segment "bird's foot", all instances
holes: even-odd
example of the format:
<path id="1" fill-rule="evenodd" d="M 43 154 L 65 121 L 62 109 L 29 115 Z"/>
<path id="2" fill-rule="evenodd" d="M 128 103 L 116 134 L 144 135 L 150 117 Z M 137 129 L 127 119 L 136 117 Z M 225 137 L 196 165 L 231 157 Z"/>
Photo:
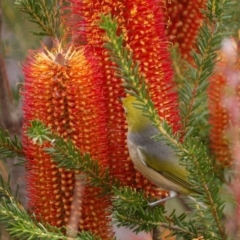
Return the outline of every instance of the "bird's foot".
<path id="1" fill-rule="evenodd" d="M 159 204 L 160 203 L 161 203 L 176 197 L 178 195 L 177 192 L 173 191 L 170 191 L 169 194 L 169 196 L 165 198 L 161 199 L 160 199 L 157 201 L 150 203 L 148 203 L 148 206 L 153 207 Z"/>

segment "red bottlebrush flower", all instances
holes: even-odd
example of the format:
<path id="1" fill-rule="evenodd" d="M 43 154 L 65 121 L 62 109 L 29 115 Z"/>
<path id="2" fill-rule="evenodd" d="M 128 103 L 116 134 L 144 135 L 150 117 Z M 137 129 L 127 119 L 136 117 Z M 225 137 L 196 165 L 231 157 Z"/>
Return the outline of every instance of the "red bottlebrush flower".
<path id="1" fill-rule="evenodd" d="M 149 184 L 147 180 L 142 177 L 139 180 L 138 173 L 134 173 L 132 164 L 129 157 L 126 142 L 126 136 L 127 128 L 121 104 L 117 101 L 117 96 L 124 94 L 124 90 L 121 86 L 121 79 L 117 78 L 112 68 L 113 64 L 109 60 L 108 53 L 103 47 L 103 39 L 104 33 L 98 26 L 100 19 L 100 14 L 110 14 L 117 19 L 119 26 L 118 33 L 123 33 L 125 38 L 125 44 L 133 53 L 134 60 L 140 62 L 140 71 L 145 77 L 150 87 L 150 94 L 160 115 L 166 119 L 171 125 L 176 132 L 180 127 L 180 120 L 177 108 L 176 94 L 173 90 L 174 85 L 172 82 L 172 72 L 170 60 L 168 52 L 168 44 L 165 38 L 164 32 L 162 8 L 156 7 L 159 1 L 151 0 L 126 1 L 112 0 L 99 0 L 95 1 L 91 0 L 71 0 L 72 6 L 72 12 L 75 17 L 82 20 L 77 22 L 73 20 L 69 25 L 76 43 L 87 43 L 94 47 L 95 53 L 104 74 L 105 84 L 103 87 L 103 92 L 107 105 L 107 110 L 108 134 L 110 151 L 109 155 L 111 162 L 110 166 L 112 174 L 120 178 L 124 184 L 136 186 L 136 180 L 138 188 L 151 189 L 153 186 Z M 152 190 L 148 193 L 154 193 Z"/>
<path id="2" fill-rule="evenodd" d="M 29 206 L 34 213 L 42 220 L 59 227 L 68 224 L 73 221 L 77 221 L 80 230 L 90 230 L 104 239 L 108 239 L 113 235 L 109 226 L 108 210 L 110 203 L 106 197 L 99 199 L 100 189 L 86 185 L 82 187 L 83 184 L 75 179 L 75 172 L 57 168 L 55 163 L 51 159 L 49 155 L 45 153 L 43 149 L 47 145 L 39 146 L 35 144 L 26 136 L 26 129 L 33 119 L 40 119 L 56 133 L 60 135 L 65 139 L 71 139 L 76 146 L 83 153 L 87 152 L 102 165 L 108 165 L 108 152 L 106 126 L 105 113 L 103 100 L 101 92 L 102 86 L 102 77 L 95 65 L 94 60 L 90 57 L 92 53 L 89 48 L 75 48 L 71 45 L 69 48 L 63 49 L 60 43 L 56 43 L 56 47 L 50 51 L 44 50 L 30 52 L 29 56 L 24 64 L 23 69 L 25 80 L 23 96 L 24 96 L 24 104 L 23 108 L 24 112 L 23 137 L 24 149 L 26 155 L 28 172 L 27 181 L 29 196 Z M 75 202 L 73 201 L 74 197 L 75 191 Z"/>
<path id="3" fill-rule="evenodd" d="M 188 61 L 190 57 L 190 53 L 191 49 L 195 48 L 194 44 L 200 27 L 203 19 L 203 15 L 199 10 L 204 8 L 207 0 L 172 0 L 170 1 L 166 1 L 166 11 L 164 11 L 165 22 L 167 25 L 166 29 L 169 40 L 178 46 L 181 54 Z"/>

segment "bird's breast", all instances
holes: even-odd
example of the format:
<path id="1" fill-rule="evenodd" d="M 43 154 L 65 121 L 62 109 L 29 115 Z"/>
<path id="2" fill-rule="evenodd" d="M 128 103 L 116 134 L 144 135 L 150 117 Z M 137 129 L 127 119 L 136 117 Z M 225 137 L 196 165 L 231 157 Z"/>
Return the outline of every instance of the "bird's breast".
<path id="1" fill-rule="evenodd" d="M 188 194 L 189 190 L 186 189 L 176 184 L 165 177 L 160 173 L 147 166 L 141 158 L 137 150 L 138 146 L 128 138 L 127 143 L 128 143 L 129 153 L 131 159 L 136 169 L 145 177 L 160 188 L 166 190 L 171 190 L 185 194 Z"/>

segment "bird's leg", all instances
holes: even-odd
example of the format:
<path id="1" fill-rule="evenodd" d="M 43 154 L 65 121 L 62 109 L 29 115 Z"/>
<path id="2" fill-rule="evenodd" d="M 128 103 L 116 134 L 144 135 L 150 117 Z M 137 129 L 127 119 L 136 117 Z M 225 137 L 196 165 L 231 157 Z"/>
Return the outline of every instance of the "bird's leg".
<path id="1" fill-rule="evenodd" d="M 161 203 L 176 197 L 178 195 L 177 192 L 173 191 L 169 191 L 169 196 L 165 198 L 159 200 L 151 203 L 149 203 L 147 204 L 151 207 L 153 207 L 159 204 L 160 203 Z"/>

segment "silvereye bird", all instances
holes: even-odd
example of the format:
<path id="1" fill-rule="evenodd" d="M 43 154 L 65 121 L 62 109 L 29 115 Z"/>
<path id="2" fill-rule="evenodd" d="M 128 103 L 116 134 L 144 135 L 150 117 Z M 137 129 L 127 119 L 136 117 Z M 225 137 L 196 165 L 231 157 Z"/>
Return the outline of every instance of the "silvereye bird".
<path id="1" fill-rule="evenodd" d="M 159 187 L 166 190 L 170 190 L 170 196 L 148 205 L 153 206 L 176 196 L 177 196 L 177 193 L 185 195 L 195 192 L 193 185 L 189 183 L 187 177 L 189 173 L 184 166 L 181 166 L 178 162 L 178 158 L 171 148 L 167 144 L 162 141 L 155 141 L 153 137 L 160 133 L 158 129 L 153 124 L 149 118 L 143 115 L 142 110 L 136 108 L 134 105 L 140 103 L 134 96 L 129 96 L 121 100 L 122 101 L 128 125 L 127 141 L 130 157 L 136 169 L 144 176 Z"/>

